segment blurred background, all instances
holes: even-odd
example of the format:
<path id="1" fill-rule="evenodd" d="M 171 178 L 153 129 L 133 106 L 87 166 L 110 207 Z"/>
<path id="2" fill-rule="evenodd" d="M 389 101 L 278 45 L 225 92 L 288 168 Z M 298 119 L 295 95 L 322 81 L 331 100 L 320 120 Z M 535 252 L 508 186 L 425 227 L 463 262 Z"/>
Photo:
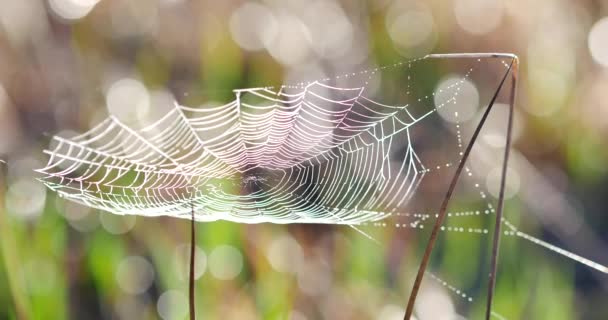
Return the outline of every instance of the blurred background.
<path id="1" fill-rule="evenodd" d="M 343 1 L 304 1 L 84 0 L 12 1 L 0 1 L 0 155 L 3 177 L 0 194 L 0 319 L 187 319 L 188 220 L 109 215 L 64 201 L 39 183 L 33 170 L 47 163 L 42 152 L 52 135 L 85 131 L 112 112 L 145 121 L 176 101 L 191 107 L 232 98 L 235 88 L 295 83 L 375 68 L 434 53 L 471 52 L 511 52 L 521 58 L 513 155 L 510 167 L 506 215 L 529 234 L 604 265 L 608 264 L 608 201 L 608 1 L 523 0 Z M 411 283 L 387 274 L 395 264 L 390 253 L 409 246 L 400 242 L 387 244 L 383 251 L 352 229 L 321 226 L 246 226 L 225 222 L 197 224 L 197 310 L 203 319 L 401 319 Z M 504 239 L 495 307 L 497 319 L 607 319 L 608 276 L 522 239 Z M 456 238 L 442 243 L 433 271 L 459 289 L 440 286 L 422 292 L 417 310 L 418 319 L 480 319 L 485 299 L 481 275 L 489 254 L 489 237 Z M 416 71 L 417 79 L 441 79 L 449 74 L 453 63 Z M 491 193 L 498 172 L 491 166 L 480 166 L 479 174 Z M 491 87 L 471 82 L 477 98 L 492 95 Z M 482 138 L 490 148 L 503 131 L 487 132 Z M 472 306 L 459 299 L 461 288 L 476 299 Z M 490 79 L 500 78 L 505 68 L 486 68 Z M 417 259 L 399 267 L 415 273 Z M 504 130 L 504 113 L 491 119 Z M 415 242 L 414 247 L 423 248 L 428 235 L 423 235 Z M 336 258 L 334 248 L 344 248 Z"/>

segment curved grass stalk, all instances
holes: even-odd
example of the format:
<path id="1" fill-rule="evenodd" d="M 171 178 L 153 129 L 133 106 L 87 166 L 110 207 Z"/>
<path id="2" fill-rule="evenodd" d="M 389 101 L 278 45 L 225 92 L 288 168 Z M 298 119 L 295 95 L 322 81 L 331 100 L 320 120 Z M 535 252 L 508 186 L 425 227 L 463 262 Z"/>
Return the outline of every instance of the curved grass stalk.
<path id="1" fill-rule="evenodd" d="M 519 62 L 518 57 L 512 54 L 492 53 L 467 53 L 465 54 L 435 54 L 426 56 L 429 58 L 511 58 L 510 64 L 486 109 L 465 150 L 448 188 L 446 195 L 443 200 L 437 218 L 434 225 L 415 279 L 406 309 L 404 320 L 409 320 L 412 315 L 416 299 L 430 259 L 431 254 L 437 240 L 440 229 L 447 214 L 447 208 L 459 178 L 479 134 L 506 80 L 510 73 L 512 76 L 512 88 L 510 99 L 510 106 L 505 151 L 502 167 L 502 173 L 493 240 L 491 263 L 491 269 L 489 279 L 485 319 L 488 320 L 491 315 L 491 309 L 495 287 L 499 246 L 501 234 L 500 230 L 503 210 L 505 182 L 511 141 L 513 109 L 515 100 L 516 74 Z"/>

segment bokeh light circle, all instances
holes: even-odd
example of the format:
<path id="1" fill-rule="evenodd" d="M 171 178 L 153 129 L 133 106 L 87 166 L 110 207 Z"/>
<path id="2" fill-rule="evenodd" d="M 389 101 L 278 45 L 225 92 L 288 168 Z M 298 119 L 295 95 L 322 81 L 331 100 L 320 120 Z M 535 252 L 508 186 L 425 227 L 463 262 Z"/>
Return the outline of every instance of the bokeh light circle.
<path id="1" fill-rule="evenodd" d="M 288 235 L 282 235 L 273 240 L 267 250 L 267 257 L 272 267 L 276 270 L 282 272 L 289 272 L 293 273 L 296 272 L 302 263 L 303 257 L 302 249 L 297 241 L 292 237 Z"/>
<path id="2" fill-rule="evenodd" d="M 121 261 L 116 270 L 116 280 L 120 288 L 124 291 L 130 294 L 140 294 L 148 290 L 148 289 L 152 284 L 155 278 L 155 274 L 154 269 L 150 262 L 144 258 L 139 256 L 130 256 Z"/>
<path id="3" fill-rule="evenodd" d="M 460 76 L 453 75 L 447 77 L 440 82 L 435 90 L 434 101 L 437 111 L 442 118 L 448 122 L 457 123 L 465 122 L 474 117 L 479 107 L 479 93 L 476 85 L 469 80 Z M 453 96 L 455 100 L 450 100 Z"/>
<path id="4" fill-rule="evenodd" d="M 186 295 L 180 291 L 174 290 L 168 290 L 162 294 L 159 298 L 157 302 L 157 310 L 159 315 L 163 320 L 167 320 L 182 319 L 187 316 L 188 312 L 188 303 Z"/>
<path id="5" fill-rule="evenodd" d="M 594 60 L 601 65 L 608 68 L 608 17 L 604 17 L 596 22 L 591 29 L 588 36 L 588 45 L 590 53 Z"/>
<path id="6" fill-rule="evenodd" d="M 454 4 L 454 12 L 458 25 L 467 32 L 471 34 L 479 35 L 488 33 L 496 29 L 501 23 L 504 11 L 504 5 L 502 0 L 456 0 Z"/>
<path id="7" fill-rule="evenodd" d="M 80 232 L 90 232 L 96 229 L 99 224 L 98 212 L 91 208 L 83 205 L 60 197 L 61 198 L 57 198 L 56 206 L 58 211 L 61 212 L 71 227 Z"/>
<path id="8" fill-rule="evenodd" d="M 106 94 L 106 99 L 107 107 L 110 113 L 118 118 L 118 120 L 128 123 L 131 123 L 145 117 L 148 113 L 150 108 L 150 96 L 145 86 L 140 81 L 130 78 L 126 78 L 116 81 L 111 85 Z"/>
<path id="9" fill-rule="evenodd" d="M 100 214 L 99 219 L 103 228 L 108 232 L 115 235 L 119 235 L 124 234 L 128 232 L 135 226 L 136 220 L 136 216 L 132 215 L 118 215 L 114 214 L 104 213 L 105 214 Z"/>
<path id="10" fill-rule="evenodd" d="M 46 200 L 46 188 L 32 178 L 28 177 L 20 177 L 14 182 L 10 184 L 6 196 L 5 204 L 7 211 L 15 216 L 29 220 L 37 218 L 42 213 Z"/>
<path id="11" fill-rule="evenodd" d="M 95 6 L 100 0 L 49 0 L 49 6 L 53 13 L 55 14 L 60 18 L 67 20 L 75 20 L 80 19 L 86 16 Z"/>
<path id="12" fill-rule="evenodd" d="M 290 66 L 296 65 L 305 62 L 309 57 L 311 52 L 312 36 L 308 27 L 300 20 L 296 16 L 284 13 L 277 16 L 278 28 L 279 31 L 272 41 L 267 45 L 267 49 L 271 56 L 276 59 L 279 63 Z"/>
<path id="13" fill-rule="evenodd" d="M 213 249 L 213 250 L 209 256 L 209 270 L 214 277 L 221 280 L 231 280 L 238 276 L 242 270 L 243 266 L 243 257 L 240 251 L 235 247 L 228 245 L 220 245 Z"/>
<path id="14" fill-rule="evenodd" d="M 268 7 L 261 4 L 250 2 L 246 2 L 233 12 L 229 23 L 232 37 L 239 46 L 246 50 L 255 51 L 264 49 L 277 34 L 277 22 L 275 17 Z"/>
<path id="15" fill-rule="evenodd" d="M 348 54 L 353 54 L 354 29 L 352 24 L 346 16 L 343 9 L 336 3 L 329 1 L 314 1 L 306 9 L 304 15 L 304 19 L 311 33 L 312 39 L 311 43 L 313 51 L 321 58 L 335 59 L 343 57 Z"/>
<path id="16" fill-rule="evenodd" d="M 436 43 L 437 38 L 434 19 L 431 12 L 425 7 L 418 7 L 420 8 L 408 9 L 399 13 L 388 15 L 385 22 L 387 31 L 390 37 L 400 54 L 407 57 L 418 56 L 422 56 L 432 51 Z"/>

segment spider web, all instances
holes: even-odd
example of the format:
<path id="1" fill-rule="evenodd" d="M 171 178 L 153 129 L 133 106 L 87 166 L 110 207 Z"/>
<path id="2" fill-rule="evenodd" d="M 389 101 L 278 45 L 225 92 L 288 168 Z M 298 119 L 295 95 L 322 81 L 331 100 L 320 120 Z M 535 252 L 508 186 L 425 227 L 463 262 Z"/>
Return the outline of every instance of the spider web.
<path id="1" fill-rule="evenodd" d="M 40 180 L 50 188 L 69 200 L 120 215 L 167 216 L 190 219 L 192 210 L 196 221 L 226 220 L 242 223 L 312 223 L 348 225 L 375 241 L 366 231 L 376 228 L 421 230 L 430 227 L 438 216 L 436 212 L 408 211 L 406 207 L 427 176 L 453 169 L 461 160 L 464 140 L 461 123 L 457 121 L 452 125 L 457 139 L 450 143 L 455 156 L 442 163 L 433 163 L 419 156 L 421 146 L 413 141 L 415 130 L 445 108 L 458 117 L 458 110 L 452 110 L 457 104 L 462 86 L 475 70 L 471 68 L 443 90 L 442 99 L 437 100 L 434 92 L 426 95 L 414 91 L 410 85 L 414 80 L 413 66 L 433 57 L 426 57 L 393 65 L 300 84 L 234 90 L 234 100 L 216 107 L 192 108 L 175 103 L 171 111 L 155 122 L 144 127 L 134 128 L 112 115 L 87 132 L 71 138 L 53 137 L 50 148 L 44 151 L 49 157 L 48 165 L 38 171 L 44 175 Z M 466 225 L 467 218 L 495 214 L 496 210 L 479 182 L 471 181 L 484 209 L 449 211 L 441 232 L 477 235 L 489 234 L 489 229 Z M 503 218 L 504 235 L 523 239 L 607 274 L 607 267 L 546 242 L 520 230 L 509 219 Z M 400 89 L 398 103 L 380 102 L 372 86 L 385 69 L 396 69 L 407 74 L 406 84 Z M 473 302 L 473 297 L 431 273 L 431 278 L 467 302 Z M 465 174 L 473 180 L 472 169 L 466 165 Z M 493 311 L 493 317 L 505 318 Z"/>
<path id="2" fill-rule="evenodd" d="M 42 180 L 48 187 L 71 200 L 117 214 L 135 214 L 149 216 L 165 215 L 189 218 L 193 206 L 198 221 L 228 220 L 244 223 L 312 223 L 351 224 L 384 219 L 407 201 L 424 175 L 425 169 L 409 141 L 397 171 L 389 158 L 395 137 L 409 140 L 409 129 L 431 113 L 416 117 L 408 111 L 408 105 L 394 106 L 381 104 L 365 97 L 365 87 L 339 88 L 316 81 L 301 87 L 261 88 L 235 90 L 236 99 L 228 104 L 212 108 L 192 108 L 175 104 L 174 108 L 157 122 L 137 130 L 130 128 L 113 115 L 84 134 L 71 138 L 53 137 L 54 148 L 43 151 L 50 156 L 48 165 L 39 171 L 46 175 Z M 241 101 L 245 93 L 258 100 L 256 104 Z M 454 95 L 438 107 L 454 101 Z M 459 81 L 450 87 L 458 88 Z"/>

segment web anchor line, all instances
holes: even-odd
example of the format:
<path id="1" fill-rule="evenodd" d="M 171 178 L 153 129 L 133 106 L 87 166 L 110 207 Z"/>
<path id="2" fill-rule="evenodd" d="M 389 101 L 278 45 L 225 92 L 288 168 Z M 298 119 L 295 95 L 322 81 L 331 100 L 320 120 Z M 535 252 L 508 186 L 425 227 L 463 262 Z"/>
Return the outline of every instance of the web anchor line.
<path id="1" fill-rule="evenodd" d="M 516 56 L 510 54 L 506 55 L 502 54 L 441 54 L 439 55 L 428 55 L 429 58 L 500 58 L 509 57 L 512 59 L 510 64 L 486 109 L 467 146 L 449 185 L 448 190 L 444 198 L 434 225 L 415 279 L 405 312 L 404 320 L 409 320 L 412 316 L 415 303 L 421 284 L 427 269 L 431 254 L 437 240 L 442 225 L 447 213 L 447 208 L 457 183 L 466 163 L 477 138 L 510 72 L 516 73 L 518 64 L 518 60 Z M 512 90 L 511 95 L 509 120 L 507 132 L 507 144 L 505 148 L 505 154 L 502 166 L 502 173 L 495 229 L 498 232 L 494 234 L 490 279 L 488 286 L 488 298 L 486 308 L 486 315 L 485 319 L 488 320 L 491 314 L 491 308 L 495 283 L 498 254 L 498 246 L 501 235 L 500 228 L 504 198 L 504 194 L 507 164 L 511 139 L 512 115 L 514 100 L 515 81 L 516 77 L 513 76 Z"/>

